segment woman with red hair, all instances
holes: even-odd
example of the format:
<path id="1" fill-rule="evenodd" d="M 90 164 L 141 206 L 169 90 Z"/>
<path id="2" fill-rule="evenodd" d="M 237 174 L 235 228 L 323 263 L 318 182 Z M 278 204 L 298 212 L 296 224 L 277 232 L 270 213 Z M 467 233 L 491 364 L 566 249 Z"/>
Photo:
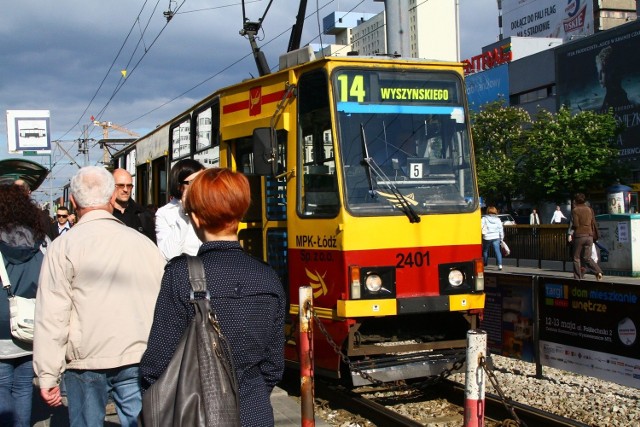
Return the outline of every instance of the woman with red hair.
<path id="1" fill-rule="evenodd" d="M 240 415 L 242 426 L 274 426 L 274 418 L 270 400 L 270 392 L 281 379 L 284 367 L 284 337 L 285 296 L 283 286 L 274 270 L 242 249 L 237 236 L 238 226 L 250 204 L 249 183 L 245 176 L 226 169 L 212 168 L 200 172 L 190 184 L 184 207 L 199 238 L 204 242 L 197 254 L 203 261 L 211 305 L 220 323 L 222 331 L 229 342 L 239 387 Z M 180 255 L 167 263 L 156 305 L 154 319 L 147 348 L 140 365 L 142 387 L 145 391 L 155 382 L 167 367 L 183 334 L 196 312 L 189 301 L 191 289 L 186 258 Z"/>

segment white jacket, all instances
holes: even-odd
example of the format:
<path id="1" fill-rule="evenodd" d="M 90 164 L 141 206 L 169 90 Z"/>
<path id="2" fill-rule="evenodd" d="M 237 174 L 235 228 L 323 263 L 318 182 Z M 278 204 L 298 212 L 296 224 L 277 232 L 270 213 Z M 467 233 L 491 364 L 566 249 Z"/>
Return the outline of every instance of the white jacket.
<path id="1" fill-rule="evenodd" d="M 483 240 L 493 240 L 498 239 L 503 240 L 504 236 L 504 231 L 502 223 L 500 219 L 495 215 L 489 215 L 482 217 L 482 236 Z"/>
<path id="2" fill-rule="evenodd" d="M 156 211 L 156 237 L 157 245 L 163 255 L 167 261 L 184 253 L 191 255 L 197 255 L 199 249 L 202 243 L 198 238 L 191 224 L 188 216 L 183 210 L 181 201 L 177 199 L 173 199 L 168 203 Z"/>

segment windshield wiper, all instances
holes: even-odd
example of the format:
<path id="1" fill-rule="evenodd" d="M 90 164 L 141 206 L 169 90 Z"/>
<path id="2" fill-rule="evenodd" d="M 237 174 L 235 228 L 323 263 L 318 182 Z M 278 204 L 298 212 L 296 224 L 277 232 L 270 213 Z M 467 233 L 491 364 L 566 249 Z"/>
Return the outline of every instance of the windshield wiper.
<path id="1" fill-rule="evenodd" d="M 369 162 L 373 160 L 369 157 L 368 148 L 366 142 L 366 137 L 363 124 L 361 122 L 360 127 L 361 144 L 363 160 L 361 162 L 362 165 L 365 166 L 365 170 L 369 187 L 369 194 L 371 198 L 377 198 L 377 195 L 373 187 L 373 182 L 371 174 L 371 166 Z"/>
<path id="2" fill-rule="evenodd" d="M 398 202 L 400 208 L 407 217 L 411 223 L 417 223 L 421 221 L 420 217 L 415 211 L 405 197 L 391 181 L 377 164 L 374 159 L 369 156 L 364 126 L 361 122 L 360 127 L 360 131 L 363 158 L 361 163 L 365 168 L 369 185 L 369 193 L 372 198 L 377 198 L 377 192 L 373 187 L 373 180 L 371 175 L 372 171 L 384 184 Z M 387 199 L 390 203 L 392 202 Z"/>

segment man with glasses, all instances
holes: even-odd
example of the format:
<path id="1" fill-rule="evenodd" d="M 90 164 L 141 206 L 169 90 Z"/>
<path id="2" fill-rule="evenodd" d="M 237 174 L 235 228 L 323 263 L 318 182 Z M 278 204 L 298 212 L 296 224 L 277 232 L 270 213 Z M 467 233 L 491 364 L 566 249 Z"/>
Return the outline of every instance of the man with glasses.
<path id="1" fill-rule="evenodd" d="M 69 221 L 69 211 L 67 207 L 63 206 L 59 206 L 57 209 L 56 216 L 57 221 L 51 224 L 51 228 L 50 237 L 53 240 L 67 232 L 71 228 L 71 224 Z"/>
<path id="2" fill-rule="evenodd" d="M 133 180 L 131 174 L 123 169 L 114 169 L 113 174 L 115 182 L 115 190 L 112 198 L 113 216 L 120 220 L 127 226 L 135 229 L 145 235 L 155 243 L 156 241 L 155 226 L 153 214 L 135 202 L 132 197 L 133 187 Z"/>

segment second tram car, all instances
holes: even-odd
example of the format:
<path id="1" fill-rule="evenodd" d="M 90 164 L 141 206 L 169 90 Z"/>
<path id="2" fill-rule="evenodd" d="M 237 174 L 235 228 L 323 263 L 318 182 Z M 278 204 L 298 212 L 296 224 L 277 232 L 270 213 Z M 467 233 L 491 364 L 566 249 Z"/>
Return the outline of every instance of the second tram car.
<path id="1" fill-rule="evenodd" d="M 322 325 L 314 333 L 315 373 L 335 377 L 352 377 L 354 385 L 369 382 L 357 373 L 366 372 L 377 380 L 388 381 L 436 374 L 464 355 L 467 330 L 475 328 L 485 300 L 481 246 L 480 211 L 462 65 L 457 63 L 375 57 L 328 57 L 286 67 L 275 73 L 221 89 L 114 155 L 114 166 L 128 169 L 135 178 L 139 204 L 166 204 L 168 171 L 176 161 L 190 156 L 208 167 L 226 167 L 246 173 L 252 185 L 252 204 L 238 234 L 244 248 L 276 269 L 287 289 L 291 317 L 287 325 L 287 362 L 297 363 L 296 339 L 299 286 L 313 287 L 314 310 Z"/>

